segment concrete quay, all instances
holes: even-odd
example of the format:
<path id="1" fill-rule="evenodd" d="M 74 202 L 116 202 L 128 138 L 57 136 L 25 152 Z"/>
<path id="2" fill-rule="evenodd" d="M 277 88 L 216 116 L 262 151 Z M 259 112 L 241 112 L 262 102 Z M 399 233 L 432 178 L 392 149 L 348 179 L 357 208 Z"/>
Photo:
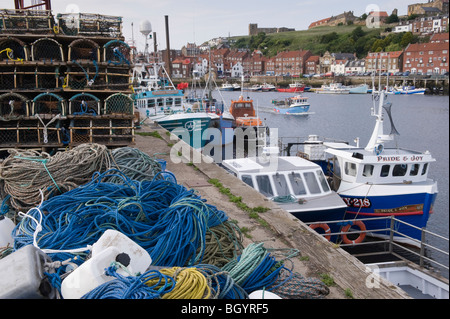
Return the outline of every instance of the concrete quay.
<path id="1" fill-rule="evenodd" d="M 253 242 L 264 242 L 265 248 L 288 249 L 297 249 L 301 254 L 291 259 L 294 266 L 294 271 L 305 277 L 311 277 L 321 279 L 323 275 L 335 280 L 326 299 L 411 299 L 408 294 L 384 279 L 373 275 L 364 264 L 336 245 L 329 242 L 296 218 L 232 175 L 216 164 L 206 162 L 202 155 L 191 148 L 161 127 L 147 120 L 136 132 L 135 147 L 149 155 L 167 161 L 167 169 L 175 174 L 178 183 L 183 185 L 189 189 L 195 189 L 202 198 L 206 199 L 207 203 L 215 206 L 226 213 L 230 219 L 236 221 L 239 228 L 248 230 L 243 242 L 244 247 Z M 212 179 L 217 179 L 225 187 L 229 188 L 231 193 L 242 198 L 242 202 L 249 207 L 265 207 L 269 209 L 267 212 L 259 213 L 257 219 L 249 214 L 234 203 L 214 185 L 208 182 Z M 190 155 L 185 152 L 180 152 L 174 147 L 183 144 L 190 149 Z M 200 162 L 193 160 L 195 153 L 195 159 L 203 158 Z"/>

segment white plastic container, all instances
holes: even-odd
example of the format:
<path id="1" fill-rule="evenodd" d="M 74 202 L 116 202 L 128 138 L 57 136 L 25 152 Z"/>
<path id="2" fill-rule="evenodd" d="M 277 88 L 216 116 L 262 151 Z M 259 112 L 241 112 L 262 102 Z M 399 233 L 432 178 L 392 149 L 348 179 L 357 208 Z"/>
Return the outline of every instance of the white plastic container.
<path id="1" fill-rule="evenodd" d="M 112 265 L 110 264 L 116 261 L 117 256 L 126 257 L 123 263 L 127 270 L 119 268 L 116 272 L 124 276 L 145 272 L 151 263 L 151 258 L 147 251 L 126 236 L 119 232 L 114 230 L 108 230 L 102 236 L 93 246 L 92 251 L 92 257 L 77 268 L 62 281 L 61 290 L 62 297 L 65 299 L 79 299 L 87 293 L 104 283 L 115 279 L 115 277 L 105 275 L 105 269 Z"/>
<path id="2" fill-rule="evenodd" d="M 255 291 L 250 294 L 249 295 L 249 299 L 282 299 L 281 297 L 271 292 L 262 290 L 258 290 L 256 291 Z"/>
<path id="3" fill-rule="evenodd" d="M 14 243 L 14 240 L 12 236 L 12 231 L 14 230 L 15 226 L 14 222 L 10 219 L 7 217 L 2 215 L 1 217 L 0 215 L 0 248 L 10 246 L 12 247 Z"/>

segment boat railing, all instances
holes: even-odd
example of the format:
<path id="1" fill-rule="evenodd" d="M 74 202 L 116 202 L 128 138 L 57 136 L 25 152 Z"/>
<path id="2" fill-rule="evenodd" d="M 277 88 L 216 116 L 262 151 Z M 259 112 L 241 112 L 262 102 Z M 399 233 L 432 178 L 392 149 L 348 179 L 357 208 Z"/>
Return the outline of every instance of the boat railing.
<path id="1" fill-rule="evenodd" d="M 343 143 L 348 144 L 347 141 L 332 139 L 323 137 L 316 136 L 316 140 L 311 140 L 309 135 L 305 137 L 280 137 L 278 140 L 278 144 L 280 151 L 280 156 L 289 156 L 297 154 L 298 152 L 302 153 L 302 147 L 306 145 L 312 145 L 321 144 L 322 142 L 326 142 Z"/>
<path id="2" fill-rule="evenodd" d="M 386 220 L 386 227 L 384 228 L 365 230 L 355 230 L 351 229 L 345 232 L 341 231 L 332 233 L 328 232 L 320 235 L 329 238 L 335 236 L 342 239 L 342 235 L 365 234 L 371 240 L 365 240 L 361 242 L 354 241 L 346 244 L 341 240 L 337 239 L 336 244 L 343 248 L 348 247 L 377 245 L 378 250 L 372 249 L 363 253 L 351 254 L 356 257 L 364 257 L 389 254 L 399 259 L 413 262 L 423 268 L 435 268 L 436 266 L 446 273 L 444 275 L 447 279 L 449 275 L 449 252 L 437 247 L 448 247 L 449 243 L 449 239 L 443 236 L 423 228 L 421 228 L 398 219 L 393 216 L 385 217 L 359 218 L 356 221 L 365 221 Z M 397 230 L 400 224 L 421 231 L 421 240 L 413 238 Z M 338 225 L 345 225 L 354 220 L 336 220 L 332 221 L 323 221 L 305 224 L 309 226 L 317 224 Z M 385 238 L 379 239 L 376 233 L 381 234 L 390 233 Z M 395 238 L 400 238 L 408 240 L 407 244 L 399 241 Z M 429 244 L 432 240 L 435 244 Z M 384 246 L 381 252 L 380 246 Z M 433 258 L 428 257 L 432 254 Z"/>

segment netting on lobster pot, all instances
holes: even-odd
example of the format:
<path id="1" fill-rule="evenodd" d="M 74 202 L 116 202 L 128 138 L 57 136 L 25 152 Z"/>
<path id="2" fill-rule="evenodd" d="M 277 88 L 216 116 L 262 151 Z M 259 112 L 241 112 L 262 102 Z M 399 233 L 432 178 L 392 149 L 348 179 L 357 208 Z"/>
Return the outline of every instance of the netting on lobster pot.
<path id="1" fill-rule="evenodd" d="M 20 94 L 14 93 L 7 93 L 0 95 L 0 118 L 7 119 L 16 118 L 22 116 L 28 116 L 29 112 L 29 103 L 28 98 Z"/>
<path id="2" fill-rule="evenodd" d="M 69 100 L 69 112 L 68 110 L 69 115 L 99 115 L 101 108 L 101 100 L 95 96 L 91 94 L 87 93 L 82 93 L 74 96 Z"/>
<path id="3" fill-rule="evenodd" d="M 131 65 L 131 49 L 128 44 L 122 41 L 118 40 L 112 40 L 104 45 L 103 50 L 103 61 L 109 63 L 116 65 L 121 65 L 125 64 L 127 65 Z"/>
<path id="4" fill-rule="evenodd" d="M 42 93 L 37 96 L 33 99 L 32 110 L 32 115 L 41 114 L 53 114 L 53 115 L 57 114 L 66 115 L 65 108 L 65 100 L 60 96 L 56 94 L 52 93 Z"/>
<path id="5" fill-rule="evenodd" d="M 4 37 L 0 39 L 0 61 L 13 61 L 15 62 L 26 61 L 29 59 L 28 46 L 22 41 L 16 38 L 12 37 Z"/>
<path id="6" fill-rule="evenodd" d="M 89 39 L 79 39 L 70 43 L 69 47 L 68 56 L 68 60 L 71 61 L 83 60 L 92 61 L 99 61 L 100 56 L 100 52 L 99 45 L 93 41 Z"/>
<path id="7" fill-rule="evenodd" d="M 129 96 L 121 93 L 117 93 L 108 97 L 105 101 L 105 114 L 115 114 L 132 115 L 134 114 L 134 110 L 133 101 Z"/>
<path id="8" fill-rule="evenodd" d="M 64 62 L 64 55 L 63 51 L 62 46 L 59 42 L 53 39 L 49 38 L 41 38 L 32 43 L 31 50 L 31 57 L 32 61 L 49 61 Z"/>

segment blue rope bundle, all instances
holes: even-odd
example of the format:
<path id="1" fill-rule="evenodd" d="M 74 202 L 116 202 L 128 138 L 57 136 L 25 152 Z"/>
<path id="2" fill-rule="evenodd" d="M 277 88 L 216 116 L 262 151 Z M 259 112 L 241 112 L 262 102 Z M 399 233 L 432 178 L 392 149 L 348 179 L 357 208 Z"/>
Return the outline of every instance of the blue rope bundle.
<path id="1" fill-rule="evenodd" d="M 117 273 L 115 266 L 111 266 L 105 270 L 105 275 L 115 277 L 115 279 L 105 283 L 95 288 L 91 291 L 83 296 L 82 299 L 156 299 L 169 292 L 172 291 L 175 286 L 175 281 L 172 277 L 165 275 L 158 271 L 154 270 L 150 270 L 139 276 L 123 276 Z M 157 279 L 156 284 L 152 286 L 149 286 L 145 283 L 154 279 Z"/>
<path id="2" fill-rule="evenodd" d="M 149 252 L 153 265 L 174 266 L 194 265 L 202 261 L 205 248 L 205 235 L 209 228 L 219 225 L 228 219 L 225 213 L 214 206 L 207 204 L 205 200 L 194 194 L 194 190 L 188 190 L 183 186 L 167 180 L 160 179 L 138 182 L 130 179 L 117 170 L 110 170 L 101 174 L 94 174 L 91 182 L 43 202 L 39 207 L 29 211 L 27 215 L 35 218 L 23 218 L 14 231 L 16 250 L 26 245 L 33 244 L 33 237 L 38 226 L 35 221 L 41 221 L 42 230 L 37 235 L 36 242 L 41 249 L 64 250 L 77 249 L 94 244 L 107 229 L 115 229 L 127 236 Z M 103 180 L 114 176 L 123 178 L 121 184 L 103 182 Z M 49 254 L 53 260 L 62 260 L 55 254 Z M 46 212 L 43 217 L 41 212 Z"/>
<path id="3" fill-rule="evenodd" d="M 211 281 L 211 289 L 215 291 L 217 299 L 248 299 L 248 295 L 246 291 L 241 287 L 235 283 L 234 279 L 226 272 L 219 268 L 213 265 L 205 264 L 200 264 L 195 266 L 197 268 L 205 274 Z"/>

